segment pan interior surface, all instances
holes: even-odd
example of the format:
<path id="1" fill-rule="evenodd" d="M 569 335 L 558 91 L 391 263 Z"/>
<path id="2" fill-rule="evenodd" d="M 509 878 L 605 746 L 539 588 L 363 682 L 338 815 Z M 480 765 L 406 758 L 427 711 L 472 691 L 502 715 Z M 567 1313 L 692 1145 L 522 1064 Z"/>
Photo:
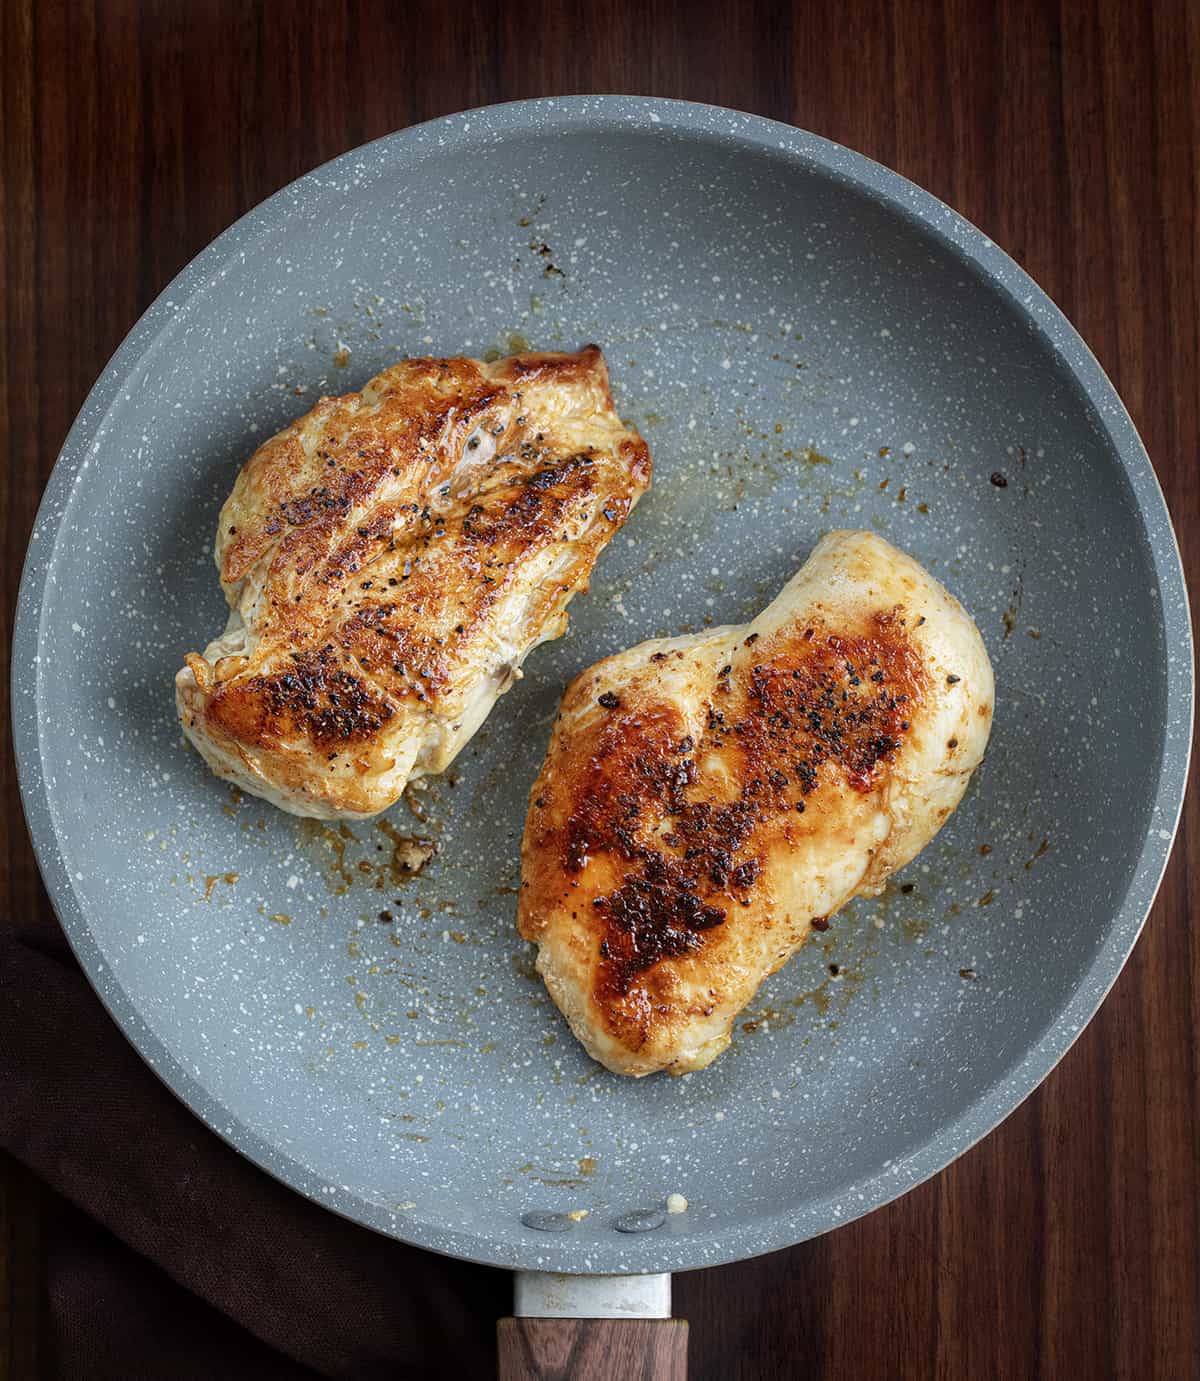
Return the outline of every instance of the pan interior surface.
<path id="1" fill-rule="evenodd" d="M 1048 301 L 982 235 L 895 175 L 803 133 L 727 112 L 630 98 L 580 99 L 474 111 L 367 146 L 289 187 L 221 238 L 159 299 L 96 386 L 54 476 L 31 549 L 16 645 L 16 732 L 31 828 L 58 911 L 95 985 L 142 1054 L 211 1126 L 288 1183 L 358 1221 L 432 1248 L 505 1265 L 593 1272 L 692 1268 L 781 1246 L 847 1221 L 942 1167 L 1017 1104 L 1065 1050 L 1116 976 L 1149 906 L 1177 819 L 1191 720 L 1186 600 L 1166 511 L 1136 436 L 1098 368 Z M 959 812 L 878 901 L 853 905 L 763 987 L 714 1067 L 683 1079 L 620 1080 L 587 1059 L 546 997 L 514 925 L 520 829 L 558 698 L 569 677 L 596 658 L 643 639 L 748 618 L 775 594 L 827 529 L 869 527 L 917 556 L 977 620 L 998 674 L 995 726 L 988 757 Z M 350 391 L 397 357 L 574 348 L 593 340 L 605 347 L 619 408 L 651 444 L 655 483 L 573 607 L 571 635 L 538 650 L 449 775 L 375 824 L 326 828 L 231 794 L 183 744 L 171 705 L 174 670 L 224 624 L 211 547 L 218 509 L 252 447 L 324 394 Z M 615 1231 L 615 1220 L 677 1192 L 690 1206 L 644 1232 Z M 404 877 L 395 841 L 415 835 L 438 846 L 420 875 Z M 579 1211 L 564 1232 L 537 1231 L 522 1215 Z"/>

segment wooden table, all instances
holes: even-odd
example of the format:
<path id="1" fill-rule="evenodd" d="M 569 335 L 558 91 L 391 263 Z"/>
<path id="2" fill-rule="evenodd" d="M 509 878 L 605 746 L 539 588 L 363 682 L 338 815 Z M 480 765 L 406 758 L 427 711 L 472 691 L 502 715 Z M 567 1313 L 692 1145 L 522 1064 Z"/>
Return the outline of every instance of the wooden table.
<path id="1" fill-rule="evenodd" d="M 1197 201 L 1200 196 L 1200 4 L 884 0 L 858 4 L 553 3 L 262 4 L 249 0 L 137 3 L 7 0 L 0 8 L 0 301 L 0 428 L 6 444 L 0 479 L 6 633 L 36 501 L 75 411 L 116 344 L 170 277 L 236 217 L 292 178 L 346 149 L 407 124 L 475 105 L 543 94 L 598 91 L 662 94 L 742 108 L 806 127 L 899 169 L 965 214 L 1019 260 L 1071 317 L 1113 378 L 1142 433 L 1168 498 L 1189 573 L 1200 572 Z M 677 1278 L 677 1312 L 691 1320 L 693 1377 L 1172 1377 L 1200 1376 L 1200 1267 L 1197 1159 L 1200 1142 L 1200 948 L 1190 924 L 1200 855 L 1200 816 L 1193 801 L 1147 930 L 1105 1007 L 1045 1085 L 981 1145 L 908 1197 L 826 1237 L 765 1259 Z M 0 1310 L 9 1309 L 0 1376 L 38 1378 L 48 1361 L 39 1301 L 39 1223 L 56 1211 L 52 1195 L 12 1162 L 0 1169 Z M 10 756 L 4 755 L 0 840 L 4 921 L 47 906 L 25 835 Z"/>

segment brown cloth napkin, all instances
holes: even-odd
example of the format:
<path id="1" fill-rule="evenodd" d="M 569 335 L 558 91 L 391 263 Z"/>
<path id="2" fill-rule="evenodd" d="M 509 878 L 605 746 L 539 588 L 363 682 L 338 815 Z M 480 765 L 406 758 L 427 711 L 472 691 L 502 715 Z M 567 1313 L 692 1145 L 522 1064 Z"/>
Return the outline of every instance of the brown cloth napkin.
<path id="1" fill-rule="evenodd" d="M 123 1038 L 86 982 L 57 927 L 0 930 L 0 1144 L 75 1206 L 52 1220 L 46 1235 L 45 1268 L 56 1374 L 68 1381 L 214 1378 L 366 1378 L 486 1377 L 494 1373 L 494 1320 L 511 1309 L 508 1273 L 439 1257 L 385 1239 L 305 1200 L 254 1167 L 208 1130 L 164 1087 Z"/>

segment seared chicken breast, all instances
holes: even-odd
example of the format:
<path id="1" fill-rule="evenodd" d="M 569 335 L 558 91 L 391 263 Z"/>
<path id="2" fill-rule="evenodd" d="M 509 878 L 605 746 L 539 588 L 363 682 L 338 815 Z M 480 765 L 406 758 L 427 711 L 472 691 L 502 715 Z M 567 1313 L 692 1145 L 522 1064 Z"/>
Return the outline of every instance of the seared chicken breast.
<path id="1" fill-rule="evenodd" d="M 190 654 L 176 678 L 177 706 L 184 732 L 217 774 L 295 814 L 328 818 L 370 816 L 394 804 L 408 782 L 445 769 L 512 683 L 531 648 L 565 632 L 569 599 L 587 585 L 594 562 L 650 482 L 647 445 L 616 416 L 602 352 L 591 345 L 578 354 L 528 353 L 488 363 L 465 358 L 404 360 L 375 377 L 358 393 L 326 398 L 258 449 L 243 468 L 220 515 L 215 556 L 230 614 L 227 629 L 202 655 Z"/>
<path id="2" fill-rule="evenodd" d="M 706 1066 L 728 1046 L 733 1021 L 763 982 L 850 898 L 880 892 L 886 878 L 924 848 L 955 808 L 986 748 L 993 709 L 993 674 L 979 632 L 957 601 L 911 558 L 869 532 L 832 532 L 771 604 L 749 624 L 642 644 L 591 666 L 574 680 L 563 697 L 545 763 L 533 788 L 523 843 L 518 929 L 538 946 L 537 966 L 553 998 L 590 1054 L 617 1074 L 686 1073 Z"/>

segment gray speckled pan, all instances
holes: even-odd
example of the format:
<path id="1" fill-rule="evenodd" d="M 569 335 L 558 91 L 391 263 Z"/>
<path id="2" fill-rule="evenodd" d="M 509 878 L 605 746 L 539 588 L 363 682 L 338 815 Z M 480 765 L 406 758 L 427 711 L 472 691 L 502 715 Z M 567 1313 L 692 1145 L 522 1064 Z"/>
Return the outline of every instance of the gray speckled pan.
<path id="1" fill-rule="evenodd" d="M 1041 1080 L 1094 1012 L 1133 945 L 1164 866 L 1181 803 L 1191 727 L 1192 665 L 1185 589 L 1167 511 L 1139 440 L 1104 374 L 1056 308 L 1002 252 L 947 208 L 881 166 L 797 130 L 715 108 L 630 98 L 577 98 L 477 110 L 386 138 L 304 177 L 235 225 L 178 278 L 139 322 L 95 387 L 67 441 L 38 518 L 22 587 L 14 660 L 16 743 L 32 835 L 59 915 L 98 992 L 149 1064 L 219 1134 L 302 1193 L 397 1238 L 482 1261 L 569 1272 L 663 1271 L 708 1265 L 796 1242 L 864 1213 L 943 1167 L 1002 1118 Z M 997 671 L 997 712 L 990 754 L 957 816 L 879 902 L 853 906 L 764 987 L 722 1059 L 699 1075 L 624 1082 L 589 1062 L 544 994 L 513 925 L 519 830 L 556 701 L 569 676 L 597 657 L 644 638 L 747 617 L 782 585 L 824 530 L 872 527 L 922 560 L 976 615 Z M 386 823 L 436 840 L 441 851 L 415 881 L 392 882 L 390 835 L 370 825 L 331 835 L 228 791 L 183 744 L 172 710 L 172 673 L 224 623 L 210 552 L 217 509 L 252 446 L 325 393 L 350 390 L 397 356 L 604 345 L 620 407 L 651 442 L 656 486 L 597 566 L 592 594 L 575 602 L 571 636 L 536 653 L 452 774 L 426 794 L 423 824 L 401 803 Z M 679 1191 L 691 1208 L 646 1232 L 615 1231 L 615 1220 Z M 525 1213 L 591 1212 L 552 1234 L 522 1225 Z"/>

